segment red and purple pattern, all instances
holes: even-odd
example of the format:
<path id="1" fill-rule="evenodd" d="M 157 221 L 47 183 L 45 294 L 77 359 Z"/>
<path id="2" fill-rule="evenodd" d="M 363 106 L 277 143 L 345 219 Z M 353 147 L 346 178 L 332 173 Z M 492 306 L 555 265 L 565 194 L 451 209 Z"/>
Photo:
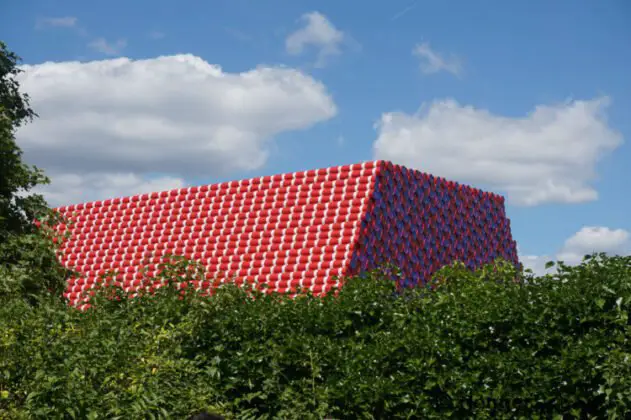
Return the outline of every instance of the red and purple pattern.
<path id="1" fill-rule="evenodd" d="M 397 266 L 401 271 L 402 286 L 416 286 L 426 283 L 439 268 L 456 260 L 463 261 L 468 268 L 475 269 L 500 257 L 515 264 L 519 264 L 515 243 L 512 239 L 509 220 L 505 214 L 503 197 L 387 162 L 380 162 L 368 211 L 363 219 L 357 245 L 347 275 L 356 274 L 372 269 L 381 264 L 389 262 Z"/>
<path id="2" fill-rule="evenodd" d="M 375 268 L 380 264 L 388 261 L 402 268 L 404 285 L 421 285 L 440 267 L 458 259 L 475 268 L 500 256 L 517 264 L 516 246 L 511 236 L 509 220 L 505 216 L 503 197 L 458 184 L 384 161 L 306 171 L 113 199 L 57 208 L 58 212 L 76 223 L 70 226 L 60 225 L 55 228 L 60 232 L 69 229 L 71 236 L 61 246 L 59 258 L 65 266 L 76 270 L 81 276 L 69 279 L 65 296 L 81 309 L 88 306 L 81 298 L 97 284 L 99 275 L 111 270 L 119 270 L 115 280 L 129 293 L 150 285 L 140 270 L 144 265 L 147 277 L 157 274 L 157 266 L 167 254 L 179 254 L 200 262 L 207 269 L 207 279 L 194 285 L 210 291 L 221 282 L 235 278 L 239 281 L 258 281 L 267 285 L 269 290 L 285 293 L 301 287 L 320 295 L 340 285 L 341 278 Z"/>

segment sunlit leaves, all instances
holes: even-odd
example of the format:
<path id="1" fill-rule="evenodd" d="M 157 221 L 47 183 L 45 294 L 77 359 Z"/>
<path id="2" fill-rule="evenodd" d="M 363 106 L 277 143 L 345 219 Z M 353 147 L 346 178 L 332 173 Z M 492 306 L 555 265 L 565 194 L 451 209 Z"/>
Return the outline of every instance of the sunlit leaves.
<path id="1" fill-rule="evenodd" d="M 192 281 L 199 273 L 188 260 L 174 257 L 161 273 L 162 288 L 131 299 L 112 286 L 98 290 L 84 313 L 49 298 L 44 305 L 32 306 L 21 300 L 10 300 L 0 310 L 0 415 L 87 418 L 94 413 L 107 417 L 182 417 L 201 409 L 252 418 L 436 418 L 472 416 L 476 418 L 552 418 L 556 416 L 623 416 L 630 409 L 631 369 L 628 314 L 631 297 L 631 258 L 595 255 L 576 267 L 563 266 L 554 276 L 530 277 L 527 284 L 511 265 L 501 261 L 473 273 L 460 264 L 442 269 L 426 287 L 401 291 L 377 272 L 346 281 L 338 296 L 315 297 L 308 295 L 295 299 L 281 295 L 268 294 L 251 287 L 224 286 L 210 297 L 189 287 L 182 290 L 176 281 Z"/>

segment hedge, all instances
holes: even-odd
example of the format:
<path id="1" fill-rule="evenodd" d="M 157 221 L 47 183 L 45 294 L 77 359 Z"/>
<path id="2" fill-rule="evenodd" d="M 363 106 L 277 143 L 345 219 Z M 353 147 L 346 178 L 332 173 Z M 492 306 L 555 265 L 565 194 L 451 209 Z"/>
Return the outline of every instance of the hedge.
<path id="1" fill-rule="evenodd" d="M 307 293 L 296 298 L 228 284 L 211 294 L 179 286 L 199 275 L 193 262 L 180 258 L 166 265 L 159 279 L 165 287 L 130 299 L 111 282 L 96 292 L 89 310 L 80 312 L 52 293 L 41 297 L 38 306 L 16 297 L 3 297 L 0 306 L 0 418 L 182 418 L 204 409 L 233 418 L 394 418 L 625 418 L 631 410 L 631 345 L 629 341 L 631 289 L 631 257 L 592 254 L 575 268 L 559 263 L 557 274 L 539 277 L 515 272 L 511 265 L 500 260 L 473 273 L 459 263 L 442 269 L 426 287 L 402 290 L 378 271 L 347 280 L 339 293 L 317 298 Z"/>

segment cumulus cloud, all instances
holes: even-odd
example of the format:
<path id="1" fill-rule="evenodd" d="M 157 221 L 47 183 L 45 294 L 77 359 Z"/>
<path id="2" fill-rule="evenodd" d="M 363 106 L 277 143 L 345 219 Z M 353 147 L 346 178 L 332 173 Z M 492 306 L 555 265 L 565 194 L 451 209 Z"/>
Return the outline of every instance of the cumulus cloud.
<path id="1" fill-rule="evenodd" d="M 528 255 L 519 253 L 519 247 L 518 250 L 518 256 L 519 260 L 525 269 L 529 269 L 533 271 L 534 274 L 538 276 L 542 276 L 546 274 L 552 274 L 555 270 L 552 268 L 546 269 L 545 264 L 549 261 L 554 261 L 557 259 L 553 256 L 543 255 Z"/>
<path id="2" fill-rule="evenodd" d="M 463 106 L 450 99 L 423 105 L 418 113 L 412 115 L 401 112 L 384 113 L 376 126 L 378 136 L 374 144 L 375 158 L 389 160 L 443 177 L 468 184 L 481 184 L 506 195 L 508 204 L 531 206 L 547 203 L 577 203 L 597 200 L 598 194 L 591 185 L 596 176 L 595 167 L 604 154 L 612 151 L 622 144 L 622 136 L 608 125 L 605 114 L 609 101 L 607 97 L 588 100 L 574 100 L 554 105 L 540 105 L 523 117 L 506 117 L 470 106 Z"/>
<path id="3" fill-rule="evenodd" d="M 445 71 L 457 76 L 461 75 L 463 70 L 459 58 L 454 55 L 447 57 L 443 56 L 431 48 L 428 42 L 424 42 L 415 46 L 412 52 L 413 55 L 419 57 L 420 61 L 420 68 L 423 73 L 428 74 L 437 73 L 441 71 Z"/>
<path id="4" fill-rule="evenodd" d="M 581 263 L 585 255 L 604 252 L 609 255 L 631 255 L 631 236 L 629 232 L 623 229 L 612 229 L 605 227 L 598 227 L 588 226 L 583 228 L 566 240 L 561 249 L 553 256 L 541 255 L 520 255 L 519 257 L 524 267 L 532 269 L 535 274 L 540 275 L 556 271 L 555 267 L 547 269 L 545 267 L 546 262 L 551 261 L 562 261 L 568 265 L 577 265 Z"/>
<path id="5" fill-rule="evenodd" d="M 114 42 L 108 42 L 105 38 L 99 37 L 89 43 L 88 46 L 96 51 L 109 56 L 119 55 L 122 51 L 127 45 L 127 41 L 124 39 L 119 39 Z"/>
<path id="6" fill-rule="evenodd" d="M 63 17 L 46 17 L 37 19 L 36 28 L 41 29 L 52 27 L 71 28 L 75 26 L 78 21 L 76 17 L 68 16 Z"/>
<path id="7" fill-rule="evenodd" d="M 286 39 L 286 49 L 289 54 L 296 55 L 302 54 L 306 48 L 312 47 L 318 50 L 318 57 L 316 65 L 318 67 L 324 66 L 327 59 L 331 56 L 336 55 L 341 53 L 341 46 L 345 39 L 344 33 L 336 28 L 325 16 L 318 12 L 311 12 L 303 15 L 300 19 L 305 25 L 291 34 Z"/>
<path id="8" fill-rule="evenodd" d="M 578 232 L 566 240 L 561 252 L 557 255 L 557 259 L 561 260 L 569 264 L 574 264 L 578 263 L 582 260 L 584 255 L 596 252 L 603 252 L 610 254 L 627 255 L 631 250 L 631 243 L 629 240 L 630 234 L 626 230 L 620 229 L 610 229 L 606 227 L 584 227 Z"/>
<path id="9" fill-rule="evenodd" d="M 50 185 L 37 187 L 35 192 L 44 194 L 48 204 L 54 207 L 75 203 L 95 201 L 107 198 L 123 197 L 133 195 L 174 189 L 186 186 L 185 179 L 169 176 L 163 176 L 153 179 L 146 179 L 136 173 L 63 173 L 57 172 Z"/>
<path id="10" fill-rule="evenodd" d="M 56 205 L 134 193 L 176 185 L 188 177 L 207 178 L 260 168 L 267 161 L 269 141 L 282 132 L 304 129 L 334 116 L 338 110 L 324 85 L 299 71 L 287 68 L 261 67 L 242 73 L 226 73 L 220 68 L 192 55 L 174 55 L 142 60 L 124 58 L 89 62 L 63 62 L 24 66 L 19 81 L 24 91 L 31 96 L 31 104 L 40 117 L 17 132 L 17 139 L 27 161 L 43 168 L 54 184 L 45 188 Z M 157 172 L 173 176 L 148 182 L 148 175 Z"/>

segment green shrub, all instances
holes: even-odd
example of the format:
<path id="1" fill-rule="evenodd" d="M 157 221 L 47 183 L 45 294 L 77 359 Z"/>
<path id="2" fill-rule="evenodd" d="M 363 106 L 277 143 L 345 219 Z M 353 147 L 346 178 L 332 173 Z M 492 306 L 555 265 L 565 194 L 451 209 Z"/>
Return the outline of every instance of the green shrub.
<path id="1" fill-rule="evenodd" d="M 100 288 L 90 300 L 92 307 L 83 313 L 48 295 L 36 306 L 19 299 L 7 300 L 0 309 L 0 416 L 23 418 L 181 418 L 202 409 L 240 418 L 458 418 L 572 418 L 623 418 L 631 409 L 631 351 L 628 314 L 631 298 L 631 258 L 598 254 L 574 268 L 560 264 L 558 274 L 541 277 L 517 274 L 509 264 L 499 262 L 473 273 L 457 263 L 438 272 L 430 286 L 397 292 L 395 284 L 375 272 L 361 278 L 349 279 L 338 295 L 289 297 L 226 284 L 210 297 L 191 288 L 173 287 L 204 273 L 183 258 L 164 265 L 165 270 L 157 280 L 166 286 L 130 299 L 113 284 Z"/>

